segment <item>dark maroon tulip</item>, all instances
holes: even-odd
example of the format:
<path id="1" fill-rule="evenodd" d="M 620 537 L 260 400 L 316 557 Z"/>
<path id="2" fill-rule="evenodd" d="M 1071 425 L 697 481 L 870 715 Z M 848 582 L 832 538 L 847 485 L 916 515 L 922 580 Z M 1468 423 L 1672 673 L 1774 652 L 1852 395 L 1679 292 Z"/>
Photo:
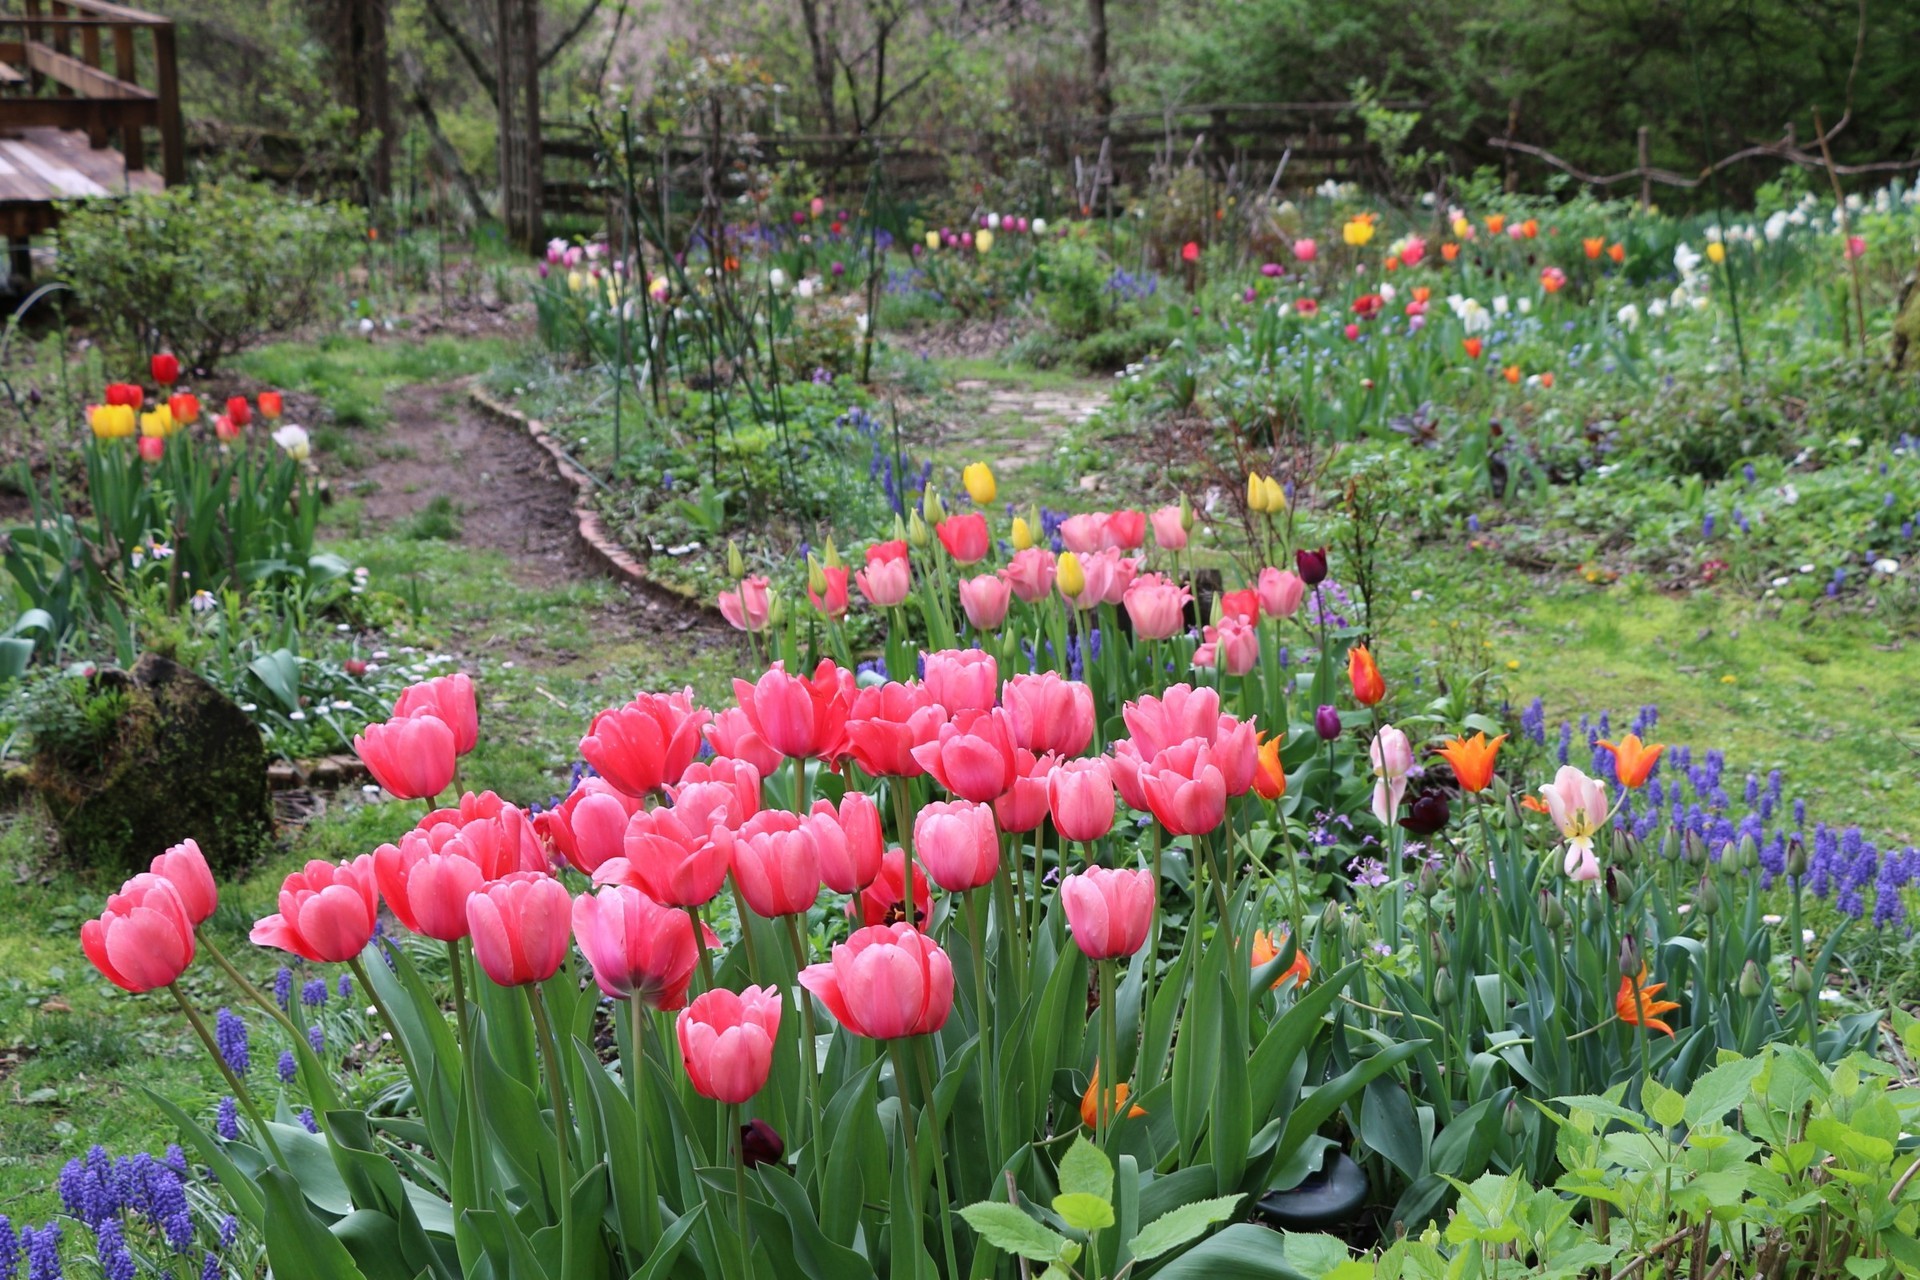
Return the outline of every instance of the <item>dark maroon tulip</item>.
<path id="1" fill-rule="evenodd" d="M 1343 730 L 1337 708 L 1331 705 L 1321 705 L 1316 712 L 1314 722 L 1316 732 L 1322 740 L 1331 741 L 1338 738 Z"/>
<path id="2" fill-rule="evenodd" d="M 1444 794 L 1437 791 L 1425 791 L 1412 800 L 1400 824 L 1402 828 L 1414 835 L 1424 837 L 1432 835 L 1445 828 L 1450 819 L 1450 807 Z"/>
<path id="3" fill-rule="evenodd" d="M 1301 549 L 1296 552 L 1296 566 L 1298 574 L 1308 586 L 1316 586 L 1328 577 L 1328 565 L 1327 548 L 1323 547 L 1316 550 Z"/>
<path id="4" fill-rule="evenodd" d="M 755 1119 L 740 1128 L 740 1149 L 743 1162 L 748 1168 L 764 1163 L 779 1163 L 784 1153 L 784 1143 L 779 1133 L 763 1120 Z"/>

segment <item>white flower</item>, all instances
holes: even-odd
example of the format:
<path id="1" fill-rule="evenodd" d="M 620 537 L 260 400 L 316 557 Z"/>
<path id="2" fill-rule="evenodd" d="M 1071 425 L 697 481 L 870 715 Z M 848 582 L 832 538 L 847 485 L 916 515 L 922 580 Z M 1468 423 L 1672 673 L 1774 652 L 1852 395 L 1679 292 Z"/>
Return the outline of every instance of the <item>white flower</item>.
<path id="1" fill-rule="evenodd" d="M 869 324 L 869 317 L 867 313 L 863 312 L 856 315 L 856 327 L 859 334 L 863 336 L 867 335 Z"/>
<path id="2" fill-rule="evenodd" d="M 1467 298 L 1460 312 L 1460 318 L 1465 332 L 1471 335 L 1488 332 L 1492 324 L 1492 315 L 1476 300 Z"/>
<path id="3" fill-rule="evenodd" d="M 1673 257 L 1674 266 L 1684 278 L 1694 274 L 1702 260 L 1702 256 L 1683 241 L 1676 247 Z"/>
<path id="4" fill-rule="evenodd" d="M 1001 216 L 996 212 L 987 214 L 987 225 L 989 229 L 998 231 L 1001 226 Z"/>
<path id="5" fill-rule="evenodd" d="M 1517 308 L 1520 314 L 1525 315 L 1530 313 L 1533 305 L 1531 297 L 1521 297 L 1517 303 Z"/>
<path id="6" fill-rule="evenodd" d="M 787 282 L 786 274 L 781 268 L 775 267 L 769 271 L 768 279 L 770 288 L 776 292 L 782 291 L 785 287 Z"/>
<path id="7" fill-rule="evenodd" d="M 304 711 L 296 710 L 289 713 L 289 719 L 296 722 L 304 722 L 307 718 Z"/>
<path id="8" fill-rule="evenodd" d="M 1667 302 L 1663 299 L 1655 298 L 1649 302 L 1646 311 L 1648 316 L 1656 319 L 1665 316 L 1667 309 Z"/>
<path id="9" fill-rule="evenodd" d="M 1510 307 L 1509 298 L 1505 295 L 1496 295 L 1492 301 L 1492 311 L 1498 315 L 1504 315 L 1508 313 Z"/>
<path id="10" fill-rule="evenodd" d="M 1316 188 L 1316 194 L 1322 198 L 1331 200 L 1339 197 L 1341 189 L 1339 182 L 1329 178 Z"/>
<path id="11" fill-rule="evenodd" d="M 1873 562 L 1872 568 L 1877 572 L 1890 575 L 1898 572 L 1900 567 L 1898 562 L 1890 558 L 1883 557 Z"/>
<path id="12" fill-rule="evenodd" d="M 1797 488 L 1791 484 L 1787 484 L 1780 487 L 1776 492 L 1783 502 L 1789 505 L 1797 504 L 1798 498 Z"/>
<path id="13" fill-rule="evenodd" d="M 1641 322 L 1641 313 L 1638 307 L 1632 303 L 1626 303 L 1616 313 L 1616 322 L 1623 328 L 1629 331 L 1637 330 Z"/>
<path id="14" fill-rule="evenodd" d="M 1695 311 L 1705 311 L 1709 305 L 1709 299 L 1703 296 L 1697 296 L 1689 299 L 1689 303 Z"/>
<path id="15" fill-rule="evenodd" d="M 1032 233 L 1037 236 L 1046 234 L 1047 226 L 1045 218 L 1036 218 L 1032 220 L 1031 227 Z"/>
<path id="16" fill-rule="evenodd" d="M 216 601 L 210 591 L 203 589 L 195 592 L 191 598 L 190 603 L 193 612 L 205 612 L 215 608 Z"/>
<path id="17" fill-rule="evenodd" d="M 1379 291 L 1382 298 L 1390 303 L 1395 297 L 1397 292 L 1393 285 L 1389 283 L 1383 283 Z"/>
<path id="18" fill-rule="evenodd" d="M 287 455 L 296 461 L 305 461 L 310 457 L 311 447 L 308 433 L 300 426 L 289 423 L 280 427 L 273 432 L 271 438 Z"/>
<path id="19" fill-rule="evenodd" d="M 810 299 L 814 294 L 816 287 L 816 283 L 812 277 L 804 277 L 796 284 L 796 295 L 802 299 Z"/>
<path id="20" fill-rule="evenodd" d="M 372 318 L 363 318 L 359 321 L 358 328 L 360 333 L 369 335 L 374 332 L 375 326 Z"/>

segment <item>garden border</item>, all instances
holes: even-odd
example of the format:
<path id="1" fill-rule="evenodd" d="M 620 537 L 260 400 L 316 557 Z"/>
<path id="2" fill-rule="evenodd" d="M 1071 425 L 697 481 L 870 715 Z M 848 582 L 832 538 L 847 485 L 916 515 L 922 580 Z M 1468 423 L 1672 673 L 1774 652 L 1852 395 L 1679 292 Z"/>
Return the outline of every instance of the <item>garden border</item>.
<path id="1" fill-rule="evenodd" d="M 660 602 L 692 611 L 706 622 L 726 623 L 717 606 L 687 588 L 652 577 L 638 558 L 611 535 L 592 501 L 596 481 L 565 450 L 543 423 L 495 399 L 479 385 L 468 384 L 467 401 L 483 414 L 505 425 L 520 429 L 551 458 L 563 480 L 570 485 L 574 493 L 572 507 L 577 535 L 596 560 L 618 577 Z"/>

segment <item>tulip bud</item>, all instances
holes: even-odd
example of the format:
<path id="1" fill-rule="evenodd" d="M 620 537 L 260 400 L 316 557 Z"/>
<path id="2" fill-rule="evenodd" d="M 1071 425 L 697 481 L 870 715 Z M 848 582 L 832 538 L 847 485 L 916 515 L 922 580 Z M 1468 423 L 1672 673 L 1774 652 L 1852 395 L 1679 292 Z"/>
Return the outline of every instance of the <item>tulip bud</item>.
<path id="1" fill-rule="evenodd" d="M 1430 938 L 1434 961 L 1438 965 L 1448 965 L 1451 961 L 1451 950 L 1450 945 L 1444 935 L 1438 932 L 1432 932 Z"/>
<path id="2" fill-rule="evenodd" d="M 1751 871 L 1758 866 L 1759 860 L 1758 846 L 1752 835 L 1749 833 L 1742 836 L 1737 846 L 1738 868 L 1744 871 Z"/>
<path id="3" fill-rule="evenodd" d="M 777 628 L 787 620 L 785 612 L 786 606 L 784 598 L 776 591 L 768 590 L 768 626 Z"/>
<path id="4" fill-rule="evenodd" d="M 1450 820 L 1450 807 L 1443 793 L 1436 791 L 1424 791 L 1413 798 L 1400 824 L 1402 828 L 1415 835 L 1423 837 L 1430 836 L 1445 828 Z"/>
<path id="5" fill-rule="evenodd" d="M 1357 952 L 1369 942 L 1369 930 L 1365 919 L 1357 913 L 1345 916 L 1345 937 L 1349 949 Z"/>
<path id="6" fill-rule="evenodd" d="M 845 563 L 838 551 L 833 539 L 830 535 L 826 543 L 823 564 L 826 568 L 843 568 Z"/>
<path id="7" fill-rule="evenodd" d="M 1314 724 L 1317 735 L 1324 741 L 1331 741 L 1341 736 L 1342 728 L 1339 713 L 1336 707 L 1331 705 L 1320 705 L 1315 713 Z"/>
<path id="8" fill-rule="evenodd" d="M 784 1155 L 784 1142 L 776 1130 L 762 1120 L 756 1119 L 740 1128 L 740 1154 L 744 1165 L 749 1168 L 765 1163 L 779 1163 Z"/>
<path id="9" fill-rule="evenodd" d="M 1418 892 L 1422 898 L 1430 900 L 1438 894 L 1441 886 L 1439 876 L 1431 862 L 1423 862 L 1417 877 Z"/>
<path id="10" fill-rule="evenodd" d="M 1814 985 L 1813 975 L 1809 967 L 1796 955 L 1792 960 L 1790 983 L 1791 989 L 1797 994 L 1806 995 L 1812 992 Z"/>
<path id="11" fill-rule="evenodd" d="M 1632 865 L 1636 860 L 1640 852 L 1640 844 L 1630 832 L 1616 828 L 1613 833 L 1613 844 L 1615 860 L 1626 865 Z"/>
<path id="12" fill-rule="evenodd" d="M 1265 503 L 1265 489 L 1262 483 L 1262 478 L 1255 472 L 1249 471 L 1247 478 L 1247 504 L 1252 511 L 1263 512 L 1267 510 Z"/>
<path id="13" fill-rule="evenodd" d="M 1558 898 L 1548 890 L 1543 889 L 1540 894 L 1540 913 L 1542 921 L 1550 930 L 1556 931 L 1564 925 L 1567 917 L 1564 907 Z"/>
<path id="14" fill-rule="evenodd" d="M 1624 905 L 1633 893 L 1634 885 L 1630 876 L 1617 865 L 1609 865 L 1604 872 L 1605 888 L 1610 900 L 1616 905 Z"/>
<path id="15" fill-rule="evenodd" d="M 1343 932 L 1344 920 L 1344 912 L 1339 902 L 1330 900 L 1323 908 L 1319 932 L 1329 937 L 1336 936 Z"/>
<path id="16" fill-rule="evenodd" d="M 895 541 L 905 541 L 908 537 L 909 531 L 900 514 L 896 512 L 893 519 L 890 538 Z"/>
<path id="17" fill-rule="evenodd" d="M 1695 831 L 1688 830 L 1683 839 L 1683 847 L 1686 859 L 1689 864 L 1696 867 L 1703 865 L 1706 860 L 1706 850 L 1704 842 Z"/>
<path id="18" fill-rule="evenodd" d="M 1192 505 L 1187 495 L 1183 493 L 1180 502 L 1180 521 L 1183 531 L 1190 533 L 1195 523 L 1195 519 Z"/>
<path id="19" fill-rule="evenodd" d="M 1643 964 L 1639 943 L 1636 935 L 1629 933 L 1622 937 L 1618 955 L 1618 969 L 1622 976 L 1636 979 L 1641 972 Z"/>
<path id="20" fill-rule="evenodd" d="M 930 485 L 924 490 L 921 512 L 923 518 L 928 525 L 936 525 L 946 518 L 947 514 L 942 501 L 937 491 Z"/>
<path id="21" fill-rule="evenodd" d="M 1443 965 L 1439 967 L 1434 976 L 1434 1003 L 1441 1008 L 1450 1007 L 1455 997 L 1454 979 L 1449 968 Z"/>
<path id="22" fill-rule="evenodd" d="M 1763 989 L 1763 979 L 1760 969 L 1753 960 L 1749 958 L 1743 967 L 1738 985 L 1739 994 L 1746 999 L 1756 999 Z"/>
<path id="23" fill-rule="evenodd" d="M 1517 794 L 1510 792 L 1506 798 L 1506 823 L 1511 828 L 1520 828 L 1523 824 L 1523 811 L 1519 804 Z"/>
<path id="24" fill-rule="evenodd" d="M 1450 881 L 1456 892 L 1465 892 L 1472 888 L 1476 879 L 1476 869 L 1472 861 L 1463 853 L 1455 853 L 1450 874 Z"/>
<path id="25" fill-rule="evenodd" d="M 814 555 L 810 551 L 807 557 L 808 584 L 810 592 L 816 597 L 824 597 L 828 589 L 827 579 L 823 569 Z"/>
<path id="26" fill-rule="evenodd" d="M 1303 549 L 1296 551 L 1296 570 L 1307 586 L 1317 586 L 1328 577 L 1328 562 L 1327 549 L 1323 547 L 1316 550 Z"/>
<path id="27" fill-rule="evenodd" d="M 1086 586 L 1085 574 L 1075 553 L 1068 551 L 1059 556 L 1056 565 L 1056 583 L 1063 596 L 1074 597 L 1082 593 Z"/>
<path id="28" fill-rule="evenodd" d="M 1695 896 L 1695 908 L 1704 918 L 1711 918 L 1718 912 L 1720 905 L 1719 894 L 1710 873 L 1701 878 Z"/>
<path id="29" fill-rule="evenodd" d="M 1017 552 L 1028 549 L 1035 545 L 1035 540 L 1030 526 L 1024 517 L 1014 517 L 1012 522 L 1010 539 L 1013 547 Z"/>
<path id="30" fill-rule="evenodd" d="M 1796 880 L 1803 879 L 1808 872 L 1809 862 L 1805 844 L 1797 834 L 1788 841 L 1785 865 L 1786 873 Z"/>
<path id="31" fill-rule="evenodd" d="M 920 512 L 916 510 L 909 514 L 907 525 L 907 540 L 914 549 L 925 550 L 929 545 L 929 533 L 927 524 L 922 520 Z"/>
<path id="32" fill-rule="evenodd" d="M 728 544 L 727 563 L 729 576 L 737 582 L 746 577 L 746 568 L 743 556 L 736 542 L 730 539 Z"/>
<path id="33" fill-rule="evenodd" d="M 1674 862 L 1679 858 L 1681 851 L 1681 842 L 1676 828 L 1668 826 L 1663 837 L 1661 851 L 1664 859 L 1669 862 Z"/>
<path id="34" fill-rule="evenodd" d="M 1518 1105 L 1517 1098 L 1510 1098 L 1504 1109 L 1502 1121 L 1503 1130 L 1508 1137 L 1521 1137 L 1525 1131 L 1525 1117 Z"/>

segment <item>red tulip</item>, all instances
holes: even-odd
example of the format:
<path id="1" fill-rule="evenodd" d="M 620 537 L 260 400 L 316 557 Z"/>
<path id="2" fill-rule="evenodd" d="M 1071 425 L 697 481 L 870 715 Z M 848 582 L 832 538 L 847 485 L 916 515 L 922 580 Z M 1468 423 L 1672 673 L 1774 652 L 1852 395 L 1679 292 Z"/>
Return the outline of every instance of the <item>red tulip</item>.
<path id="1" fill-rule="evenodd" d="M 857 916 L 863 926 L 908 922 L 917 925 L 928 922 L 931 915 L 931 889 L 925 871 L 917 861 L 912 863 L 913 905 L 910 921 L 906 906 L 906 880 L 908 860 L 903 850 L 897 846 L 888 850 L 881 861 L 879 875 L 846 906 L 846 913 L 851 918 Z"/>
<path id="2" fill-rule="evenodd" d="M 917 859 L 925 865 L 934 882 L 949 893 L 961 893 L 992 882 L 1000 868 L 998 835 L 992 810 L 985 805 L 963 801 L 930 803 L 919 810 L 914 822 L 914 846 Z"/>
<path id="3" fill-rule="evenodd" d="M 813 907 L 820 890 L 820 846 L 823 841 L 844 844 L 845 836 L 832 812 L 804 819 L 786 810 L 766 810 L 749 821 L 736 833 L 730 833 L 720 841 L 728 845 L 735 889 L 755 913 L 768 919 L 803 914 Z"/>
<path id="4" fill-rule="evenodd" d="M 604 862 L 594 873 L 595 884 L 621 883 L 639 889 L 661 904 L 679 907 L 704 905 L 717 895 L 724 882 L 728 866 L 728 845 L 715 839 L 715 828 L 705 821 L 707 814 L 691 815 L 676 806 L 637 811 L 629 820 L 623 840 L 624 856 Z"/>
<path id="5" fill-rule="evenodd" d="M 1067 761 L 1054 769 L 1047 780 L 1048 805 L 1056 828 L 1064 839 L 1088 842 L 1106 835 L 1112 829 L 1115 813 L 1115 789 L 1110 765 L 1103 759 Z"/>
<path id="6" fill-rule="evenodd" d="M 1147 518 L 1144 512 L 1132 508 L 1113 512 L 1108 517 L 1108 544 L 1123 550 L 1139 549 L 1145 542 Z"/>
<path id="7" fill-rule="evenodd" d="M 630 816 L 642 806 L 642 802 L 621 792 L 599 777 L 584 777 L 579 785 L 557 806 L 534 817 L 534 829 L 552 851 L 588 876 L 610 859 L 624 855 L 624 832 Z"/>
<path id="8" fill-rule="evenodd" d="M 853 691 L 852 675 L 828 659 L 822 660 L 811 677 L 791 676 L 778 661 L 752 685 L 738 678 L 733 682 L 737 701 L 756 731 L 771 748 L 787 758 L 832 760 L 845 752 L 846 727 Z"/>
<path id="9" fill-rule="evenodd" d="M 1483 348 L 1483 340 L 1478 337 L 1470 337 L 1462 340 L 1463 349 L 1469 359 L 1477 360 L 1481 355 Z"/>
<path id="10" fill-rule="evenodd" d="M 997 662 L 992 655 L 980 649 L 952 649 L 926 654 L 924 658 L 924 684 L 931 698 L 952 716 L 965 711 L 990 709 L 996 704 L 999 686 Z"/>
<path id="11" fill-rule="evenodd" d="M 1001 698 L 1016 746 L 1042 754 L 1079 755 L 1091 743 L 1094 727 L 1094 712 L 1091 688 L 1084 683 L 1069 680 L 1054 671 L 1035 674 L 1020 673 L 1007 679 Z"/>
<path id="12" fill-rule="evenodd" d="M 1066 876 L 1061 883 L 1061 899 L 1075 943 L 1092 960 L 1106 960 L 1131 956 L 1143 946 L 1148 935 L 1155 905 L 1156 890 L 1151 873 L 1137 870 L 1112 870 L 1094 865 L 1086 871 Z"/>
<path id="13" fill-rule="evenodd" d="M 826 586 L 824 595 L 815 592 L 810 581 L 808 587 L 809 601 L 816 610 L 833 620 L 844 618 L 849 608 L 848 580 L 849 570 L 843 565 L 819 567 Z"/>
<path id="14" fill-rule="evenodd" d="M 1219 597 L 1220 613 L 1223 619 L 1232 618 L 1247 624 L 1255 624 L 1260 616 L 1260 602 L 1257 590 L 1251 588 L 1224 593 Z"/>
<path id="15" fill-rule="evenodd" d="M 356 958 L 365 948 L 373 936 L 377 913 L 375 856 L 365 855 L 339 864 L 316 860 L 286 877 L 278 897 L 279 912 L 256 921 L 249 938 L 254 944 L 284 950 L 315 963 L 338 963 Z"/>
<path id="16" fill-rule="evenodd" d="M 283 414 L 283 402 L 281 392 L 274 390 L 260 392 L 257 398 L 260 413 L 270 421 L 278 420 Z"/>
<path id="17" fill-rule="evenodd" d="M 945 1025 L 953 1002 L 953 971 L 948 955 L 931 939 L 905 924 L 861 928 L 845 943 L 834 946 L 830 962 L 808 966 L 798 977 L 802 985 L 820 999 L 837 1021 L 854 1035 L 883 1040 L 935 1033 Z"/>
<path id="18" fill-rule="evenodd" d="M 641 798 L 681 779 L 699 750 L 702 732 L 713 716 L 706 708 L 694 706 L 691 688 L 672 694 L 643 694 L 621 707 L 599 711 L 579 745 L 582 758 L 613 786 L 630 795 Z"/>
<path id="19" fill-rule="evenodd" d="M 745 712 L 737 706 L 718 712 L 707 730 L 707 741 L 718 756 L 734 758 L 750 765 L 761 778 L 766 778 L 779 768 L 784 758 L 766 742 Z"/>
<path id="20" fill-rule="evenodd" d="M 128 880 L 119 892 L 109 896 L 101 917 L 84 922 L 80 934 L 83 952 L 104 977 L 123 989 L 138 994 L 174 983 L 195 958 L 194 921 L 173 882 L 155 874 L 140 874 Z"/>
<path id="21" fill-rule="evenodd" d="M 815 801 L 811 814 L 818 818 L 832 817 L 841 837 L 837 842 L 826 837 L 819 840 L 820 878 L 833 892 L 847 894 L 863 891 L 879 874 L 884 852 L 883 832 L 878 807 L 871 797 L 860 791 L 848 790 L 843 796 L 836 812 L 827 800 Z M 824 834 L 824 826 L 816 834 Z"/>
<path id="22" fill-rule="evenodd" d="M 191 425 L 199 419 L 201 407 L 198 397 L 190 393 L 175 393 L 169 397 L 168 404 L 169 411 L 175 423 L 181 426 Z"/>
<path id="23" fill-rule="evenodd" d="M 155 382 L 164 387 L 170 387 L 178 381 L 181 369 L 180 362 L 173 354 L 164 352 L 153 355 L 150 361 L 150 373 Z"/>
<path id="24" fill-rule="evenodd" d="M 962 799 L 987 803 L 1003 794 L 1013 783 L 1016 765 L 1010 731 L 1003 709 L 963 711 L 940 728 L 937 740 L 913 748 L 914 757 L 946 790 Z"/>
<path id="25" fill-rule="evenodd" d="M 136 447 L 139 456 L 144 462 L 157 463 L 163 459 L 165 448 L 165 441 L 164 437 L 143 435 L 138 438 Z"/>
<path id="26" fill-rule="evenodd" d="M 226 401 L 226 415 L 235 427 L 243 429 L 250 424 L 253 410 L 244 396 L 233 396 Z"/>
<path id="27" fill-rule="evenodd" d="M 1363 645 L 1356 645 L 1348 651 L 1348 674 L 1355 699 L 1363 705 L 1372 707 L 1383 699 L 1386 691 L 1384 681 L 1377 664 L 1367 647 Z"/>
<path id="28" fill-rule="evenodd" d="M 137 384 L 119 383 L 111 383 L 105 389 L 105 400 L 107 404 L 124 406 L 132 408 L 137 412 L 141 409 L 144 402 L 144 389 Z"/>
<path id="29" fill-rule="evenodd" d="M 1059 761 L 1056 756 L 1045 754 L 1039 756 L 1023 748 L 1016 748 L 1014 778 L 1010 788 L 992 802 L 995 820 L 1000 830 L 1009 833 L 1025 833 L 1037 829 L 1047 816 L 1047 779 Z"/>
<path id="30" fill-rule="evenodd" d="M 526 985 L 552 977 L 565 961 L 570 939 L 571 900 L 564 886 L 551 876 L 524 871 L 495 882 L 468 897 L 465 904 L 477 964 L 495 984 L 506 987 Z"/>
<path id="31" fill-rule="evenodd" d="M 406 717 L 423 713 L 437 715 L 453 730 L 456 755 L 466 755 L 477 745 L 478 721 L 476 698 L 471 678 L 463 672 L 418 682 L 404 690 L 396 701 L 394 711 L 395 717 Z"/>
<path id="32" fill-rule="evenodd" d="M 1227 791 L 1225 778 L 1205 740 L 1196 738 L 1166 749 L 1141 771 L 1141 782 L 1152 813 L 1173 835 L 1198 835 L 1213 831 L 1224 818 Z"/>
<path id="33" fill-rule="evenodd" d="M 987 554 L 991 544 L 985 515 L 976 511 L 944 519 L 935 526 L 935 533 L 950 556 L 959 564 L 966 565 L 977 562 Z"/>
<path id="34" fill-rule="evenodd" d="M 1010 585 L 996 574 L 989 573 L 962 580 L 958 585 L 958 593 L 961 604 L 970 625 L 977 631 L 990 632 L 998 629 L 1004 622 L 1009 608 L 1012 590 Z"/>
<path id="35" fill-rule="evenodd" d="M 466 900 L 486 883 L 478 864 L 465 854 L 465 846 L 454 840 L 446 851 L 437 851 L 427 833 L 416 830 L 405 833 L 398 844 L 382 844 L 373 854 L 376 883 L 390 910 L 409 931 L 446 943 L 468 936 Z"/>
<path id="36" fill-rule="evenodd" d="M 386 723 L 368 725 L 364 734 L 354 737 L 353 748 L 378 783 L 399 799 L 420 799 L 436 796 L 452 782 L 456 765 L 454 729 L 434 714 L 394 718 Z"/>
<path id="37" fill-rule="evenodd" d="M 218 890 L 210 869 L 196 841 L 189 838 L 154 858 L 150 865 L 150 872 L 172 884 L 186 910 L 190 922 L 197 927 L 213 914 L 218 904 Z"/>
<path id="38" fill-rule="evenodd" d="M 223 413 L 215 416 L 214 421 L 214 428 L 217 439 L 223 443 L 231 443 L 237 441 L 242 433 L 239 427 L 235 425 L 227 415 Z"/>
<path id="39" fill-rule="evenodd" d="M 1197 262 L 1200 256 L 1200 249 L 1196 241 L 1188 241 L 1182 246 L 1181 255 L 1183 261 L 1189 263 Z"/>
<path id="40" fill-rule="evenodd" d="M 782 1013 L 782 996 L 777 986 L 748 986 L 739 994 L 720 988 L 703 993 L 677 1015 L 676 1032 L 690 1082 L 700 1095 L 731 1106 L 746 1102 L 765 1085 L 770 1071 Z"/>
<path id="41" fill-rule="evenodd" d="M 681 1008 L 700 954 L 691 919 L 685 911 L 660 905 L 632 887 L 616 885 L 574 898 L 572 913 L 573 934 L 603 993 L 614 999 L 637 998 L 657 1009 L 670 1010 Z"/>
<path id="42" fill-rule="evenodd" d="M 935 703 L 927 686 L 892 683 L 858 689 L 852 701 L 845 729 L 850 753 L 861 769 L 873 777 L 917 777 L 926 771 L 913 756 L 913 748 L 936 740 L 947 711 Z"/>
<path id="43" fill-rule="evenodd" d="M 1218 691 L 1211 688 L 1179 684 L 1167 687 L 1159 696 L 1145 695 L 1123 707 L 1123 718 L 1142 762 L 1150 761 L 1163 750 L 1192 738 L 1213 739 L 1220 723 L 1220 700 Z"/>

